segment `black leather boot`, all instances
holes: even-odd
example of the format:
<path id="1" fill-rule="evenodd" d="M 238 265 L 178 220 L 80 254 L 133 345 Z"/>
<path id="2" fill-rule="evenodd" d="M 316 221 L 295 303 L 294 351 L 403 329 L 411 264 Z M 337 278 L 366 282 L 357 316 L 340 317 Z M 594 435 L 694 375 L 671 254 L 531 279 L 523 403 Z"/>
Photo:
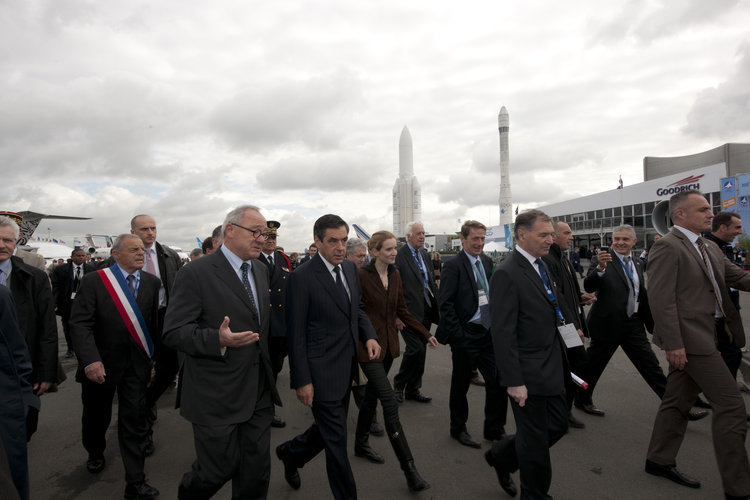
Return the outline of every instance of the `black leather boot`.
<path id="1" fill-rule="evenodd" d="M 376 464 L 381 464 L 385 463 L 384 458 L 373 449 L 369 444 L 369 433 L 372 420 L 372 415 L 367 415 L 360 410 L 356 426 L 354 450 L 355 456 L 365 458 Z"/>
<path id="2" fill-rule="evenodd" d="M 399 461 L 406 478 L 409 490 L 413 492 L 419 492 L 431 487 L 420 475 L 417 470 L 408 444 L 400 424 L 397 427 L 388 431 L 388 436 L 394 451 Z"/>

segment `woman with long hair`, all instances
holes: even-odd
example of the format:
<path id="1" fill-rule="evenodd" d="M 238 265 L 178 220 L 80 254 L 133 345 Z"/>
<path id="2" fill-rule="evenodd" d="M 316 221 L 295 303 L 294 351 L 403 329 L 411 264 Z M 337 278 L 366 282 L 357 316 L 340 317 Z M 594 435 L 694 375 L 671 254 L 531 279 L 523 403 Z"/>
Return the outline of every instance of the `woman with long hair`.
<path id="1" fill-rule="evenodd" d="M 359 411 L 355 436 L 355 456 L 366 458 L 375 463 L 384 463 L 384 458 L 369 446 L 369 430 L 379 398 L 383 408 L 386 432 L 406 478 L 409 489 L 416 492 L 427 489 L 431 486 L 419 475 L 399 419 L 398 406 L 393 389 L 387 377 L 394 359 L 400 355 L 399 335 L 395 325 L 397 317 L 410 328 L 420 333 L 425 343 L 434 348 L 438 345 L 437 341 L 408 311 L 403 297 L 401 279 L 398 269 L 394 265 L 397 252 L 397 241 L 395 236 L 387 231 L 378 231 L 372 235 L 368 243 L 368 250 L 373 260 L 359 270 L 364 308 L 378 336 L 381 352 L 378 358 L 371 361 L 364 347 L 360 342 L 358 360 L 368 380 L 365 391 L 365 396 Z"/>

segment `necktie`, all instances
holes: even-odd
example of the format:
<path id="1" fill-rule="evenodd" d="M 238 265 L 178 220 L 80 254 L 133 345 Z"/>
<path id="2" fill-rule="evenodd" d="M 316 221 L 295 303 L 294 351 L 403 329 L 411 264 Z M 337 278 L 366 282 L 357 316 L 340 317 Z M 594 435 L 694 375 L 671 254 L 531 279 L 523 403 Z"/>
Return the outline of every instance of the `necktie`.
<path id="1" fill-rule="evenodd" d="M 423 284 L 423 292 L 427 305 L 431 304 L 429 285 L 428 278 L 420 254 L 419 249 L 416 249 L 413 254 L 415 260 L 418 268 L 422 276 Z"/>
<path id="2" fill-rule="evenodd" d="M 268 258 L 269 263 L 273 268 L 274 262 L 273 255 L 269 255 Z"/>
<path id="3" fill-rule="evenodd" d="M 145 254 L 145 258 L 146 262 L 145 271 L 153 275 L 156 275 L 156 271 L 154 263 L 152 257 L 152 253 L 153 249 L 148 249 Z"/>
<path id="4" fill-rule="evenodd" d="M 248 276 L 248 271 L 249 265 L 247 262 L 243 262 L 240 268 L 242 273 L 242 282 L 245 289 L 250 299 L 252 305 L 252 309 L 257 315 L 257 307 Z"/>
<path id="5" fill-rule="evenodd" d="M 336 275 L 336 285 L 343 302 L 341 303 L 348 308 L 350 304 L 350 300 L 347 292 L 342 280 L 341 274 L 341 270 L 339 266 L 334 267 L 334 271 Z"/>
<path id="6" fill-rule="evenodd" d="M 541 258 L 537 258 L 535 261 L 538 267 L 540 276 L 543 283 L 546 289 L 550 291 L 552 290 L 551 281 L 550 283 L 549 277 L 546 271 L 545 267 Z"/>
<path id="7" fill-rule="evenodd" d="M 718 308 L 722 315 L 722 316 L 726 316 L 724 312 L 723 306 L 723 302 L 721 298 L 719 289 L 708 258 L 705 242 L 705 240 L 703 237 L 699 237 L 697 241 L 704 264 L 705 267 L 708 272 L 712 282 L 713 286 L 713 291 Z"/>
<path id="8" fill-rule="evenodd" d="M 489 290 L 482 270 L 480 260 L 475 261 L 477 280 L 478 291 L 480 289 L 484 291 L 485 296 L 489 301 Z M 479 306 L 480 312 L 480 322 L 484 328 L 489 329 L 491 325 L 489 303 Z"/>
<path id="9" fill-rule="evenodd" d="M 80 283 L 80 270 L 81 270 L 80 266 L 75 266 L 75 271 L 73 283 L 73 291 L 76 292 L 78 291 Z"/>
<path id="10" fill-rule="evenodd" d="M 135 296 L 136 298 L 136 287 L 135 289 L 136 278 L 135 276 L 131 274 L 132 275 L 128 275 L 126 279 L 128 283 L 130 291 L 134 298 Z"/>
<path id="11" fill-rule="evenodd" d="M 631 278 L 632 274 L 627 274 L 627 279 L 629 291 L 627 304 L 626 311 L 629 318 L 635 313 L 635 301 L 634 280 Z M 628 273 L 633 273 L 635 272 L 631 264 L 632 260 L 632 256 L 625 256 L 623 260 Z"/>

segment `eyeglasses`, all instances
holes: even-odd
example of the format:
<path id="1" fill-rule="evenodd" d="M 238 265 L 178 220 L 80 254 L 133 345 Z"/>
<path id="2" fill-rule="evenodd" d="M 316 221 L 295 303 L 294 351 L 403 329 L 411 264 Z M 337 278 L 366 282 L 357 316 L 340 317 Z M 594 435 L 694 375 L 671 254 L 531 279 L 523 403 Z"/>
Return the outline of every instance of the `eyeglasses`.
<path id="1" fill-rule="evenodd" d="M 265 229 L 258 230 L 254 230 L 243 226 L 236 223 L 231 222 L 232 225 L 243 229 L 251 233 L 253 238 L 254 239 L 258 239 L 257 238 L 262 236 L 263 240 L 267 240 L 268 239 L 268 235 L 265 231 Z"/>

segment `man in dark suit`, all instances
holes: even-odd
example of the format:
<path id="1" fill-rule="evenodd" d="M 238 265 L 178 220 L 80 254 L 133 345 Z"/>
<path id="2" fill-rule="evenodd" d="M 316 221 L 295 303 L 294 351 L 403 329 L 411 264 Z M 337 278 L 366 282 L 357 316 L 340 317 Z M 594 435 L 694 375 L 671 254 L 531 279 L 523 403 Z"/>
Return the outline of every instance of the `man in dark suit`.
<path id="1" fill-rule="evenodd" d="M 401 247 L 396 255 L 396 263 L 401 275 L 404 298 L 409 312 L 429 331 L 433 322 L 437 323 L 439 319 L 438 308 L 436 299 L 437 291 L 431 257 L 424 248 L 425 236 L 424 226 L 419 222 L 414 222 L 407 225 L 406 244 Z M 416 332 L 407 327 L 400 331 L 406 345 L 398 374 L 394 378 L 394 388 L 399 402 L 407 399 L 423 403 L 429 402 L 432 398 L 421 393 L 422 377 L 424 373 L 426 356 L 426 347 L 421 336 Z"/>
<path id="2" fill-rule="evenodd" d="M 262 499 L 266 497 L 270 476 L 270 429 L 274 404 L 281 405 L 274 383 L 274 377 L 268 350 L 270 316 L 267 267 L 258 259 L 267 228 L 266 221 L 257 208 L 246 204 L 229 212 L 223 224 L 224 244 L 214 252 L 184 267 L 176 279 L 166 318 L 163 341 L 166 345 L 185 354 L 178 395 L 181 415 L 192 423 L 197 457 L 190 471 L 184 474 L 177 493 L 179 499 L 210 498 L 228 481 L 232 480 L 233 498 Z"/>
<path id="3" fill-rule="evenodd" d="M 645 468 L 647 473 L 662 476 L 683 485 L 698 488 L 700 483 L 682 474 L 676 467 L 676 457 L 685 434 L 688 412 L 701 390 L 713 407 L 712 430 L 715 452 L 726 498 L 750 498 L 750 465 L 745 445 L 747 429 L 746 412 L 742 396 L 717 347 L 718 333 L 725 334 L 739 349 L 746 344 L 741 318 L 729 299 L 729 287 L 750 291 L 750 276 L 725 258 L 717 246 L 708 243 L 699 234 L 709 229 L 713 216 L 710 204 L 699 191 L 691 190 L 675 194 L 670 200 L 670 215 L 674 225 L 670 232 L 653 245 L 648 257 L 648 271 L 651 301 L 655 316 L 654 343 L 664 349 L 670 367 L 665 392 L 654 422 Z M 724 331 L 716 332 L 719 324 Z"/>
<path id="4" fill-rule="evenodd" d="M 312 243 L 309 247 L 308 252 L 300 261 L 300 265 L 305 263 L 309 261 L 316 254 L 318 250 L 316 244 L 317 243 Z"/>
<path id="5" fill-rule="evenodd" d="M 262 251 L 259 259 L 265 263 L 268 268 L 270 305 L 269 303 L 270 323 L 269 354 L 274 375 L 274 385 L 282 366 L 287 353 L 286 344 L 286 311 L 285 307 L 286 291 L 289 276 L 292 270 L 290 261 L 284 253 L 276 250 L 277 242 L 277 232 L 281 224 L 277 221 L 267 221 L 267 228 L 266 239 L 263 243 Z M 284 420 L 277 416 L 274 411 L 271 427 L 282 428 L 287 424 Z"/>
<path id="6" fill-rule="evenodd" d="M 508 474 L 520 468 L 521 498 L 547 499 L 552 475 L 549 448 L 567 432 L 568 411 L 565 399 L 565 379 L 569 377 L 565 351 L 566 347 L 558 330 L 566 321 L 559 306 L 560 293 L 541 258 L 548 253 L 553 240 L 554 231 L 550 218 L 538 210 L 526 210 L 516 217 L 514 231 L 518 246 L 498 267 L 491 281 L 491 308 L 493 345 L 497 359 L 499 384 L 507 388 L 507 393 L 511 397 L 517 432 L 514 437 L 506 437 L 495 443 L 485 455 L 487 462 L 496 469 L 502 488 L 512 496 L 516 493 L 506 488 L 503 481 Z"/>
<path id="7" fill-rule="evenodd" d="M 485 380 L 484 438 L 490 441 L 501 439 L 505 434 L 504 428 L 507 411 L 507 397 L 504 389 L 497 384 L 495 353 L 492 347 L 489 304 L 490 293 L 489 280 L 492 273 L 492 260 L 483 253 L 486 231 L 486 227 L 477 221 L 469 220 L 462 225 L 460 238 L 463 249 L 456 257 L 444 263 L 441 275 L 441 285 L 438 297 L 440 316 L 436 337 L 441 343 L 451 345 L 453 368 L 452 372 L 449 402 L 450 412 L 450 435 L 463 445 L 476 448 L 482 447 L 468 433 L 466 423 L 468 419 L 469 410 L 466 396 L 470 383 L 472 367 L 478 367 Z"/>
<path id="8" fill-rule="evenodd" d="M 720 212 L 712 219 L 711 232 L 705 236 L 706 240 L 711 241 L 717 245 L 728 260 L 734 263 L 734 251 L 732 244 L 735 238 L 743 233 L 742 222 L 739 214 L 730 212 Z M 742 350 L 733 343 L 732 339 L 727 335 L 725 327 L 717 323 L 718 349 L 735 379 L 742 360 Z M 739 291 L 732 289 L 729 294 L 733 306 L 739 311 L 740 307 L 739 300 Z"/>
<path id="9" fill-rule="evenodd" d="M 666 379 L 647 337 L 644 325 L 651 331 L 653 323 L 648 303 L 642 262 L 631 254 L 637 240 L 633 226 L 621 225 L 612 232 L 612 248 L 608 251 L 601 251 L 591 259 L 591 264 L 583 286 L 588 293 L 596 292 L 597 299 L 591 308 L 588 319 L 591 342 L 588 350 L 589 366 L 585 379 L 589 386 L 585 393 L 579 394 L 575 406 L 592 415 L 603 416 L 604 412 L 595 406 L 592 398 L 594 390 L 600 377 L 617 348 L 621 347 L 647 383 L 660 398 L 664 394 Z"/>
<path id="10" fill-rule="evenodd" d="M 81 248 L 75 248 L 71 254 L 71 258 L 69 262 L 55 267 L 51 274 L 50 278 L 55 302 L 55 313 L 60 316 L 67 345 L 67 351 L 65 357 L 68 358 L 74 356 L 69 324 L 70 314 L 72 303 L 76 295 L 84 274 L 95 271 L 95 267 L 89 264 L 85 263 L 85 251 Z"/>
<path id="11" fill-rule="evenodd" d="M 145 254 L 144 270 L 160 279 L 158 326 L 152 334 L 155 348 L 155 363 L 154 376 L 148 388 L 147 395 L 148 442 L 146 452 L 149 457 L 154 451 L 153 435 L 152 428 L 156 418 L 156 404 L 161 395 L 171 386 L 180 368 L 176 351 L 168 347 L 162 345 L 161 339 L 166 311 L 175 277 L 182 264 L 179 255 L 173 250 L 157 242 L 157 229 L 155 219 L 148 215 L 142 214 L 131 218 L 131 233 L 139 237 L 143 241 Z"/>
<path id="12" fill-rule="evenodd" d="M 153 349 L 149 332 L 157 327 L 159 279 L 141 271 L 144 259 L 143 244 L 138 237 L 128 234 L 117 236 L 111 251 L 115 265 L 84 276 L 72 307 L 70 322 L 74 348 L 79 362 L 76 380 L 81 383 L 83 408 L 82 423 L 82 442 L 89 455 L 87 466 L 88 472 L 97 473 L 104 469 L 105 435 L 111 420 L 113 396 L 118 393 L 118 440 L 125 471 L 126 486 L 124 498 L 144 500 L 155 498 L 160 492 L 145 482 L 144 465 L 146 441 L 146 389 L 150 376 Z"/>
<path id="13" fill-rule="evenodd" d="M 57 382 L 58 348 L 57 330 L 51 286 L 47 274 L 38 268 L 30 266 L 14 255 L 20 230 L 18 224 L 7 216 L 0 216 L 0 283 L 11 289 L 16 306 L 19 324 L 28 348 L 32 364 L 31 381 L 35 394 L 42 395 L 53 384 Z M 36 412 L 29 412 L 29 424 L 35 431 L 36 425 Z"/>
<path id="14" fill-rule="evenodd" d="M 376 334 L 363 308 L 359 278 L 355 264 L 345 259 L 346 243 L 350 226 L 337 215 L 328 214 L 319 218 L 314 225 L 314 236 L 318 253 L 291 274 L 288 287 L 287 330 L 291 384 L 302 404 L 311 407 L 315 421 L 305 432 L 277 447 L 276 453 L 284 465 L 286 481 L 296 490 L 301 485 L 298 470 L 325 449 L 327 473 L 330 487 L 336 500 L 357 498 L 356 486 L 347 455 L 346 423 L 351 383 L 359 377 L 356 362 L 359 341 L 365 344 L 370 360 L 378 357 L 380 350 Z"/>
<path id="15" fill-rule="evenodd" d="M 28 411 L 38 411 L 40 406 L 39 398 L 33 393 L 30 378 L 32 368 L 28 350 L 18 325 L 15 305 L 12 294 L 8 288 L 0 285 L 0 399 L 3 405 L 0 415 L 0 464 L 6 464 L 12 481 L 9 485 L 0 480 L 0 485 L 4 494 L 11 498 L 29 499 L 29 484 L 27 442 L 26 415 Z M 14 490 L 19 494 L 15 497 Z"/>
<path id="16" fill-rule="evenodd" d="M 574 324 L 578 334 L 582 341 L 587 331 L 587 327 L 581 304 L 590 304 L 595 298 L 593 294 L 582 294 L 574 268 L 566 253 L 570 248 L 573 238 L 572 231 L 568 224 L 562 221 L 553 221 L 554 237 L 548 253 L 542 257 L 556 284 L 560 295 L 558 302 L 566 319 Z M 585 348 L 582 344 L 565 349 L 572 373 L 585 378 L 588 366 L 588 356 Z M 570 427 L 579 428 L 584 428 L 585 424 L 573 415 L 572 410 L 574 395 L 583 392 L 582 388 L 572 382 L 572 378 L 565 378 L 569 383 L 566 389 L 566 399 L 569 412 L 568 421 Z"/>

